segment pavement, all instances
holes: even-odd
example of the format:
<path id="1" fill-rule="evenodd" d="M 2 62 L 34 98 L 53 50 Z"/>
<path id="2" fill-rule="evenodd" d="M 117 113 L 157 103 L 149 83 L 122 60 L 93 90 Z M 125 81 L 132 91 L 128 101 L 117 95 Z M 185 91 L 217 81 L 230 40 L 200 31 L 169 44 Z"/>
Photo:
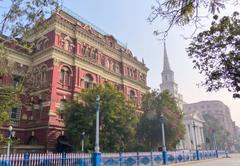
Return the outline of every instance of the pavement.
<path id="1" fill-rule="evenodd" d="M 239 153 L 237 154 L 229 154 L 230 158 L 223 157 L 221 158 L 211 159 L 196 161 L 189 162 L 183 163 L 171 164 L 168 166 L 240 166 L 240 155 Z"/>

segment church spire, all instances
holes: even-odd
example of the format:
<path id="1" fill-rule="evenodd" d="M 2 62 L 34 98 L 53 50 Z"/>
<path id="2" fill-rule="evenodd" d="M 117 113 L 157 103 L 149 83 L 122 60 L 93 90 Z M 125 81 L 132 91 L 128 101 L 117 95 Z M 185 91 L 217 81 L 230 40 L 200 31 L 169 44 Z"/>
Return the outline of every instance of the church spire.
<path id="1" fill-rule="evenodd" d="M 164 60 L 163 71 L 171 71 L 171 70 L 168 58 L 166 46 L 165 41 L 164 42 Z"/>

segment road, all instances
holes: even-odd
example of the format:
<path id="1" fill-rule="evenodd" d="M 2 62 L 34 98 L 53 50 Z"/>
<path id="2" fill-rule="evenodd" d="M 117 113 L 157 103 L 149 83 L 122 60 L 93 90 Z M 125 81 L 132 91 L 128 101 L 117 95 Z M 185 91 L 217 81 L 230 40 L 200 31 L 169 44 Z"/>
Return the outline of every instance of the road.
<path id="1" fill-rule="evenodd" d="M 240 166 L 240 154 L 234 154 L 230 155 L 232 157 L 230 158 L 225 158 L 213 159 L 198 161 L 186 163 L 178 164 L 174 164 L 174 166 L 179 166 L 177 165 L 182 166 Z"/>

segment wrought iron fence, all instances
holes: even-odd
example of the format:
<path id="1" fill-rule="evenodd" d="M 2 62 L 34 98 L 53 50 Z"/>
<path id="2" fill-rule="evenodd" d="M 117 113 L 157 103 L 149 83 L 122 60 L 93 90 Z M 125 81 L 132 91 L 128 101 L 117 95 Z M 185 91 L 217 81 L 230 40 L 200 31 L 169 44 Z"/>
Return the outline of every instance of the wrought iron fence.
<path id="1" fill-rule="evenodd" d="M 79 153 L 64 153 L 50 154 L 52 153 L 44 154 L 30 154 L 26 153 L 24 154 L 12 154 L 8 157 L 7 155 L 1 155 L 0 158 L 0 166 L 91 166 L 91 154 Z"/>
<path id="2" fill-rule="evenodd" d="M 23 154 L 11 154 L 10 156 L 4 155 L 6 154 L 0 156 L 0 166 L 88 166 L 92 165 L 91 157 L 92 158 L 91 154 L 83 153 L 61 153 L 53 154 L 49 153 L 43 154 L 30 154 L 27 153 Z M 162 165 L 162 152 L 132 152 L 130 153 L 101 153 L 101 165 L 104 166 L 151 166 Z M 168 152 L 167 155 L 168 163 L 174 163 L 185 162 L 189 161 L 196 160 L 196 151 L 191 151 L 184 150 L 180 151 Z M 203 160 L 211 158 L 217 158 L 215 149 L 214 151 L 200 151 L 199 156 L 200 160 Z M 220 157 L 225 155 L 225 151 L 218 151 L 218 156 Z"/>
<path id="3" fill-rule="evenodd" d="M 162 153 L 160 152 L 135 152 L 131 153 L 103 153 L 101 159 L 101 165 L 104 166 L 152 166 L 161 165 L 162 163 Z M 182 150 L 184 151 L 180 151 L 168 152 L 167 155 L 168 164 L 173 163 L 185 162 L 189 161 L 196 160 L 196 152 L 194 151 Z M 213 151 L 201 151 L 199 152 L 199 156 L 200 160 L 203 160 L 211 158 L 216 158 L 216 152 L 215 150 Z M 218 155 L 221 156 L 225 155 L 224 151 L 218 151 Z"/>

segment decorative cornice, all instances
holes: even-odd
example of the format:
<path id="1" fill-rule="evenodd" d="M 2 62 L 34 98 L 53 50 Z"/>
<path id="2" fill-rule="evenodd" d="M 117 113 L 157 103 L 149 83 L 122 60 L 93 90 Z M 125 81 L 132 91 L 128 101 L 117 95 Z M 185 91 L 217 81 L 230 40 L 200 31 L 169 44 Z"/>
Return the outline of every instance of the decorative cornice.
<path id="1" fill-rule="evenodd" d="M 133 63 L 138 66 L 139 69 L 142 70 L 148 71 L 149 69 L 142 63 L 138 61 L 138 60 L 131 56 L 126 54 L 125 52 L 120 52 L 120 51 L 113 48 L 108 45 L 99 38 L 98 37 L 88 33 L 80 27 L 76 25 L 73 25 L 73 23 L 66 24 L 66 22 L 63 23 L 63 22 L 64 21 L 59 18 L 56 19 L 56 20 L 58 24 L 56 24 L 56 29 L 62 29 L 58 32 L 60 32 L 64 31 L 69 33 L 67 34 L 74 38 L 76 34 L 78 40 L 84 40 L 84 38 L 86 38 L 91 39 L 89 40 L 85 40 L 86 43 L 92 43 L 90 44 L 92 45 L 94 41 L 94 46 L 101 49 L 102 50 L 101 46 L 102 47 L 109 52 L 111 52 L 109 56 L 112 56 L 112 53 L 117 55 L 118 57 L 121 56 L 122 56 L 127 60 L 131 62 L 131 64 Z M 65 28 L 69 28 L 68 30 Z M 62 28 L 60 27 L 61 25 L 62 27 Z M 71 32 L 72 30 L 74 32 Z M 90 41 L 90 40 L 93 41 L 91 42 Z M 112 57 L 115 58 L 117 57 Z M 71 31 L 69 31 L 70 29 Z M 77 34 L 76 32 L 77 30 Z M 139 67 L 140 66 L 142 67 Z"/>

